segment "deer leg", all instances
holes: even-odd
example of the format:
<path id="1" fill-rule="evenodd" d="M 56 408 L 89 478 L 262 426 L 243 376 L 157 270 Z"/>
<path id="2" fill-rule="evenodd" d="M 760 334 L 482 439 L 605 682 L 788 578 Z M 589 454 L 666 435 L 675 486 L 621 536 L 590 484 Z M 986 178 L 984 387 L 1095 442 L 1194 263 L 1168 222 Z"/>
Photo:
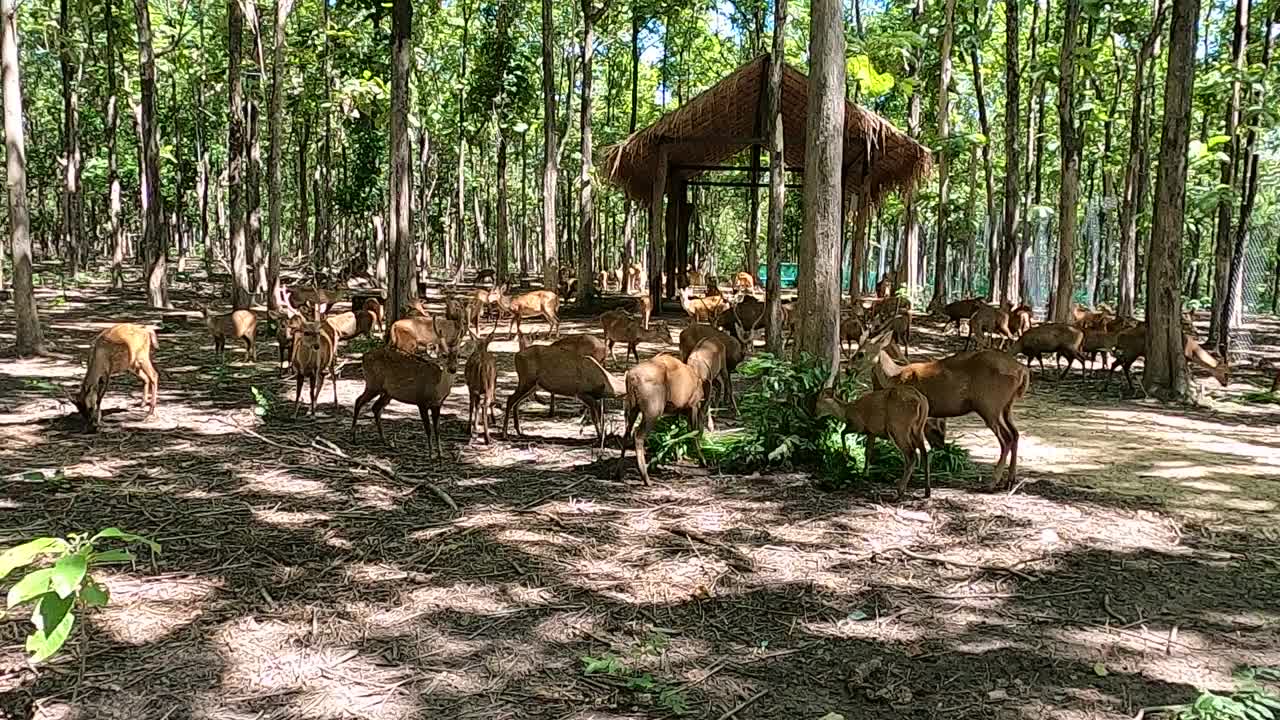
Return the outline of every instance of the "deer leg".
<path id="1" fill-rule="evenodd" d="M 475 393 L 469 393 L 468 412 L 468 437 L 469 445 L 472 440 L 474 435 L 474 431 L 477 423 L 476 418 L 476 411 L 477 397 Z"/>
<path id="2" fill-rule="evenodd" d="M 1012 403 L 1003 410 L 1001 417 L 1010 446 L 1010 458 L 1009 471 L 1007 477 L 1007 483 L 1011 488 L 1016 482 L 1019 432 L 1013 420 L 1012 413 Z"/>
<path id="3" fill-rule="evenodd" d="M 487 397 L 483 397 L 481 401 L 480 413 L 480 417 L 483 429 L 484 437 L 484 441 L 486 445 L 491 444 L 490 431 L 490 417 L 492 410 L 492 403 Z"/>
<path id="4" fill-rule="evenodd" d="M 296 378 L 295 407 L 293 417 L 296 418 L 300 411 L 300 403 L 303 385 L 304 383 L 304 377 L 303 373 L 297 373 Z"/>
<path id="5" fill-rule="evenodd" d="M 336 366 L 336 360 L 330 367 L 330 379 L 333 390 L 334 404 L 334 415 L 337 416 L 338 412 L 338 382 Z"/>
<path id="6" fill-rule="evenodd" d="M 311 385 L 310 390 L 311 394 L 310 401 L 310 415 L 314 418 L 316 414 L 316 406 L 318 398 L 323 388 L 325 380 L 325 376 L 323 370 L 318 370 L 314 375 L 310 382 Z"/>
<path id="7" fill-rule="evenodd" d="M 625 412 L 626 416 L 625 421 L 624 434 L 621 443 L 621 452 L 616 471 L 616 477 L 621 478 L 624 473 L 624 465 L 627 443 L 636 419 L 639 414 L 638 408 L 628 404 Z"/>
<path id="8" fill-rule="evenodd" d="M 916 450 L 909 434 L 907 437 L 895 438 L 894 440 L 904 460 L 904 468 L 903 475 L 898 484 L 896 490 L 896 498 L 901 501 L 908 487 L 916 462 Z"/>
<path id="9" fill-rule="evenodd" d="M 1000 446 L 1000 456 L 994 469 L 991 482 L 988 487 L 989 491 L 999 488 L 1000 477 L 1005 467 L 1008 453 L 1008 441 L 999 415 L 988 417 L 983 415 L 984 422 L 996 437 Z"/>
<path id="10" fill-rule="evenodd" d="M 440 460 L 444 460 L 440 430 L 440 422 L 441 408 L 438 406 L 433 406 L 430 410 L 431 414 L 432 436 L 435 446 L 437 457 Z"/>
<path id="11" fill-rule="evenodd" d="M 380 440 L 389 447 L 394 447 L 394 445 L 386 439 L 381 418 L 382 412 L 389 403 L 391 399 L 389 394 L 383 394 L 374 403 L 372 410 L 373 415 Z"/>
<path id="12" fill-rule="evenodd" d="M 367 388 L 356 399 L 353 409 L 353 414 L 351 434 L 353 442 L 356 438 L 356 432 L 357 422 L 363 407 L 369 400 L 378 394 L 378 391 Z"/>
<path id="13" fill-rule="evenodd" d="M 508 421 L 514 419 L 515 429 L 518 436 L 522 435 L 520 428 L 519 415 L 519 406 L 535 389 L 537 386 L 531 383 L 519 386 L 508 399 L 504 421 L 503 432 L 503 437 L 510 437 L 507 431 Z"/>

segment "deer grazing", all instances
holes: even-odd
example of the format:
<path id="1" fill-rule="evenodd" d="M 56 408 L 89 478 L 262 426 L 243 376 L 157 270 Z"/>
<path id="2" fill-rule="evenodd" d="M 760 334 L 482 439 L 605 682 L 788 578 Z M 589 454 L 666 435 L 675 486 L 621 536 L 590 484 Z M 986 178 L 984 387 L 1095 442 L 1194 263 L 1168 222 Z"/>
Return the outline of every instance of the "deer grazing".
<path id="1" fill-rule="evenodd" d="M 1109 369 L 1104 387 L 1108 385 L 1112 374 L 1117 367 L 1123 368 L 1128 389 L 1132 393 L 1134 389 L 1131 372 L 1131 367 L 1136 360 L 1146 356 L 1147 348 L 1147 325 L 1141 322 L 1138 326 L 1120 332 L 1116 337 L 1114 359 Z M 1183 343 L 1183 355 L 1188 365 L 1195 364 L 1208 369 L 1215 379 L 1225 388 L 1230 385 L 1230 366 L 1226 360 L 1220 360 L 1209 353 L 1188 333 L 1184 323 Z"/>
<path id="2" fill-rule="evenodd" d="M 985 304 L 973 312 L 969 322 L 969 335 L 966 341 L 966 348 L 971 342 L 975 348 L 981 349 L 989 346 L 988 334 L 995 334 L 1011 342 L 1015 339 L 1010 327 L 1010 313 L 1004 309 Z"/>
<path id="3" fill-rule="evenodd" d="M 904 471 L 896 489 L 897 499 L 903 497 L 915 467 L 918 450 L 925 469 L 925 498 L 931 497 L 931 480 L 927 446 L 925 440 L 925 430 L 929 412 L 928 398 L 914 388 L 905 385 L 869 392 L 850 403 L 844 403 L 826 394 L 817 400 L 816 417 L 833 416 L 844 421 L 845 427 L 841 434 L 842 445 L 846 443 L 846 433 L 863 433 L 866 437 L 866 447 L 870 448 L 874 438 L 890 439 L 896 445 L 904 461 Z"/>
<path id="4" fill-rule="evenodd" d="M 954 323 L 957 335 L 960 331 L 961 321 L 970 319 L 977 310 L 987 305 L 981 298 L 970 298 L 952 302 L 944 306 L 940 312 L 948 319 L 945 327 L 949 328 Z"/>
<path id="5" fill-rule="evenodd" d="M 386 406 L 392 400 L 417 406 L 428 438 L 428 449 L 434 444 L 436 458 L 443 458 L 439 429 L 440 408 L 450 394 L 456 369 L 452 358 L 446 356 L 444 368 L 435 362 L 423 359 L 390 346 L 385 346 L 366 353 L 362 360 L 365 388 L 354 403 L 352 425 L 352 441 L 356 439 L 357 422 L 365 404 L 373 400 L 372 412 L 380 439 L 391 447 L 384 434 L 381 416 Z"/>
<path id="6" fill-rule="evenodd" d="M 577 398 L 586 406 L 592 418 L 600 443 L 604 441 L 603 402 L 606 398 L 621 396 L 626 390 L 622 380 L 612 375 L 594 358 L 582 356 L 567 349 L 538 345 L 528 347 L 515 355 L 515 363 L 518 379 L 517 387 L 507 401 L 503 432 L 504 437 L 508 437 L 508 422 L 514 419 L 516 435 L 523 436 L 520 426 L 519 407 L 536 389 L 541 388 L 553 394 Z"/>
<path id="7" fill-rule="evenodd" d="M 1079 361 L 1083 374 L 1086 358 L 1083 352 L 1084 333 L 1079 328 L 1061 323 L 1047 323 L 1031 328 L 1012 343 L 1008 350 L 1009 355 L 1014 358 L 1021 354 L 1026 356 L 1028 370 L 1033 359 L 1038 360 L 1043 372 L 1044 368 L 1043 358 L 1045 354 L 1055 353 L 1058 359 L 1065 358 L 1069 361 L 1058 377 L 1065 377 L 1074 362 Z"/>
<path id="8" fill-rule="evenodd" d="M 220 361 L 224 354 L 227 340 L 241 341 L 245 343 L 247 357 L 256 363 L 256 341 L 257 315 L 251 310 L 238 309 L 226 314 L 212 315 L 207 305 L 198 305 L 205 325 L 214 342 L 216 355 Z"/>
<path id="9" fill-rule="evenodd" d="M 338 336 L 332 326 L 324 322 L 305 322 L 301 316 L 293 315 L 288 323 L 292 329 L 293 342 L 291 350 L 290 365 L 295 374 L 296 386 L 294 418 L 299 414 L 304 380 L 309 383 L 310 399 L 309 413 L 314 417 L 318 398 L 323 386 L 326 372 L 330 377 L 333 389 L 335 413 L 338 408 L 336 354 Z"/>
<path id="10" fill-rule="evenodd" d="M 700 298 L 692 297 L 690 289 L 686 287 L 680 290 L 680 296 L 681 306 L 689 317 L 691 322 L 709 324 L 714 323 L 722 313 L 728 309 L 728 303 L 724 297 L 719 295 L 711 295 Z"/>
<path id="11" fill-rule="evenodd" d="M 944 419 L 977 413 L 995 436 L 1002 450 L 989 487 L 1011 486 L 1016 482 L 1018 433 L 1012 416 L 1013 405 L 1029 388 L 1030 372 L 1009 355 L 993 350 L 962 353 L 937 360 L 898 365 L 884 350 L 891 341 L 891 333 L 885 332 L 866 343 L 860 353 L 859 365 L 871 365 L 873 383 L 877 389 L 905 386 L 913 387 L 927 398 L 929 418 Z M 1009 462 L 1007 474 L 1002 484 L 1001 475 L 1007 458 Z"/>
<path id="12" fill-rule="evenodd" d="M 147 419 L 154 415 L 158 400 L 158 374 L 151 355 L 158 346 L 157 336 L 153 328 L 128 323 L 120 323 L 103 330 L 94 339 L 91 345 L 86 372 L 77 394 L 70 399 L 90 431 L 100 426 L 103 400 L 112 375 L 128 372 L 139 378 L 143 383 L 142 406 L 147 408 Z"/>
<path id="13" fill-rule="evenodd" d="M 732 392 L 731 374 L 745 358 L 744 345 L 734 338 L 709 326 L 701 325 L 692 325 L 681 332 L 679 339 L 681 354 L 681 360 L 693 366 L 692 357 L 696 349 L 702 348 L 700 361 L 706 371 L 704 379 L 709 383 L 706 393 L 706 401 L 711 399 L 713 386 L 719 383 L 722 400 L 726 395 L 732 407 L 737 413 L 736 398 Z M 703 343 L 709 341 L 713 343 L 703 347 Z"/>
<path id="14" fill-rule="evenodd" d="M 700 412 L 703 402 L 703 380 L 693 368 L 671 355 L 661 354 L 630 368 L 625 375 L 625 430 L 617 472 L 619 478 L 623 475 L 628 436 L 633 438 L 640 474 L 645 485 L 650 483 L 644 448 L 647 437 L 654 429 L 659 418 L 665 414 L 681 414 L 687 417 L 691 428 L 696 432 L 695 449 L 700 462 L 705 465 L 701 445 L 702 425 Z M 637 418 L 641 418 L 639 426 L 632 430 Z"/>
<path id="15" fill-rule="evenodd" d="M 516 334 L 521 334 L 521 320 L 537 317 L 543 317 L 549 325 L 551 334 L 559 336 L 559 313 L 560 297 L 557 293 L 546 290 L 540 290 L 523 294 L 514 298 L 504 295 L 500 296 L 497 302 L 501 312 L 511 314 L 511 321 L 508 328 L 508 335 L 511 336 L 513 325 Z"/>
<path id="16" fill-rule="evenodd" d="M 643 327 L 641 321 L 622 310 L 613 310 L 602 314 L 600 319 L 607 345 L 609 359 L 616 362 L 614 348 L 617 343 L 625 343 L 627 350 L 623 358 L 628 359 L 633 356 L 639 362 L 637 346 L 640 342 L 664 344 L 670 342 L 670 331 L 665 321 L 657 321 L 649 328 Z"/>
<path id="17" fill-rule="evenodd" d="M 473 438 L 477 423 L 481 424 L 485 445 L 491 444 L 489 428 L 492 411 L 496 396 L 496 358 L 488 349 L 497 326 L 484 340 L 478 341 L 464 368 L 464 375 L 468 387 L 469 401 L 468 435 Z"/>

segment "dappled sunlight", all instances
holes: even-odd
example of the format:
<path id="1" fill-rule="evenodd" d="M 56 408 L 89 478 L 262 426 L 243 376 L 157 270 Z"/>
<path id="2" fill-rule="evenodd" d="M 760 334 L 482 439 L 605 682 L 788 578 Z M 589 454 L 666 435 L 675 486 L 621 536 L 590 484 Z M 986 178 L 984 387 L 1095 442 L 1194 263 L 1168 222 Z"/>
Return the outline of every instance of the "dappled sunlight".
<path id="1" fill-rule="evenodd" d="M 159 642 L 189 626 L 209 611 L 216 596 L 225 589 L 225 582 L 219 579 L 191 576 L 167 578 L 161 584 L 143 575 L 106 573 L 97 577 L 108 590 L 111 597 L 110 605 L 93 614 L 90 622 L 118 643 L 133 645 L 141 645 Z"/>

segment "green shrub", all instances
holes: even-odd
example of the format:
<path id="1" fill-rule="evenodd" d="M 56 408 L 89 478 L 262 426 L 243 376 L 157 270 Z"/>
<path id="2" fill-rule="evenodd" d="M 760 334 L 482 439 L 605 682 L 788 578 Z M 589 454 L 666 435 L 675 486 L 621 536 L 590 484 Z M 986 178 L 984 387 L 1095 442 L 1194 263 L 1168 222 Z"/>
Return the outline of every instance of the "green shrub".
<path id="1" fill-rule="evenodd" d="M 1248 668 L 1236 674 L 1236 691 L 1228 695 L 1220 695 L 1204 689 L 1192 703 L 1178 708 L 1177 720 L 1272 720 L 1280 715 L 1280 694 L 1261 683 L 1280 683 L 1280 668 Z"/>

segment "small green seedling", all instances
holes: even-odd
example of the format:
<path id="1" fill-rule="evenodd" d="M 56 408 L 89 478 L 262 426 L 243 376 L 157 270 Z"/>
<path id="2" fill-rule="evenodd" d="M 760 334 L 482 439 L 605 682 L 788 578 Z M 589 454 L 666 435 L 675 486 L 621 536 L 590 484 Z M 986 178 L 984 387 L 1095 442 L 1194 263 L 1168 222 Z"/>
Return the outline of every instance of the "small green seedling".
<path id="1" fill-rule="evenodd" d="M 93 608 L 105 606 L 109 601 L 109 591 L 94 579 L 91 573 L 102 565 L 131 562 L 135 555 L 123 548 L 100 550 L 97 543 L 104 540 L 116 539 L 128 544 L 143 543 L 154 553 L 160 553 L 160 545 L 152 540 L 114 528 L 107 528 L 89 537 L 74 532 L 66 538 L 40 537 L 0 553 L 0 580 L 4 580 L 12 571 L 39 563 L 42 567 L 30 571 L 9 589 L 5 605 L 9 611 L 21 605 L 30 605 L 32 609 L 31 621 L 35 629 L 28 634 L 25 647 L 34 663 L 44 661 L 59 651 L 67 640 L 75 624 L 74 607 L 83 613 Z M 44 566 L 48 560 L 53 562 L 51 566 Z"/>

